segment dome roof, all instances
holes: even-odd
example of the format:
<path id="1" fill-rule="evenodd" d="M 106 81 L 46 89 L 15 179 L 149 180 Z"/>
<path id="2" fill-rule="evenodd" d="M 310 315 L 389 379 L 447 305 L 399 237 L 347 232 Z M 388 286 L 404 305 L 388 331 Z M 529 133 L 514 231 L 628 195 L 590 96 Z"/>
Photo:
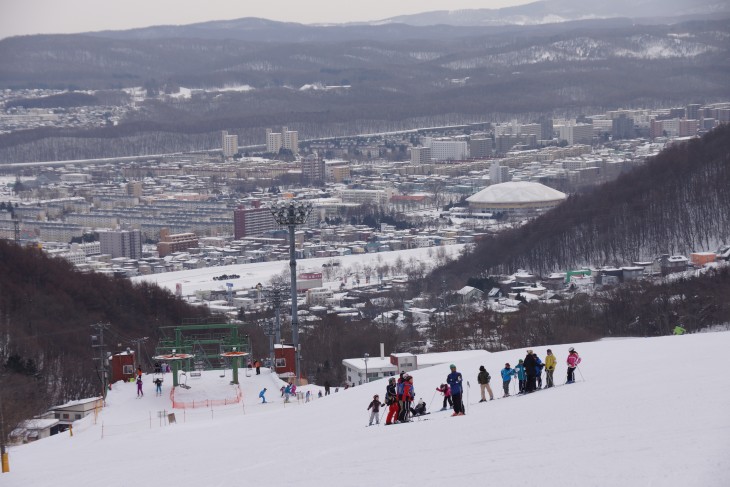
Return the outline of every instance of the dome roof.
<path id="1" fill-rule="evenodd" d="M 467 202 L 474 203 L 490 204 L 521 203 L 532 203 L 547 202 L 563 200 L 567 198 L 566 194 L 541 184 L 530 182 L 507 182 L 489 186 L 485 189 L 467 198 Z"/>

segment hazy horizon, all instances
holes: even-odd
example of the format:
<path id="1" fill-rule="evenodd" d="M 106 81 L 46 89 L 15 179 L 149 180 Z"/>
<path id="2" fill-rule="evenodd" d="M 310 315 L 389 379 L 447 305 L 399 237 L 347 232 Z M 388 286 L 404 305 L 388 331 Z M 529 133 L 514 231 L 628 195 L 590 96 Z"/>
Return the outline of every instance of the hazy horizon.
<path id="1" fill-rule="evenodd" d="M 228 0 L 210 0 L 204 4 L 193 0 L 156 0 L 152 2 L 140 0 L 110 0 L 103 3 L 103 14 L 94 14 L 100 7 L 98 0 L 68 0 L 61 2 L 54 0 L 0 0 L 0 39 L 21 35 L 78 33 L 105 30 L 122 30 L 160 25 L 179 25 L 218 20 L 228 20 L 246 17 L 258 17 L 273 20 L 308 24 L 374 21 L 396 16 L 439 10 L 455 10 L 485 8 L 498 8 L 529 3 L 536 0 L 403 0 L 396 2 L 381 0 L 372 0 L 367 3 L 336 2 L 317 0 L 306 2 L 295 0 L 282 0 L 270 3 L 233 3 Z M 89 15 L 78 14 L 89 11 Z"/>

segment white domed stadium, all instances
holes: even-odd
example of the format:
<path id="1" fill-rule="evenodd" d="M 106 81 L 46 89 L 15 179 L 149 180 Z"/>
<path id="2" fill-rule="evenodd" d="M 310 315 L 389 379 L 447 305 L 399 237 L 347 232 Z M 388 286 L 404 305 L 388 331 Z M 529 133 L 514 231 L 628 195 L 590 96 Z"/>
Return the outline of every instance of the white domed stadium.
<path id="1" fill-rule="evenodd" d="M 470 211 L 475 214 L 484 213 L 503 214 L 519 216 L 535 216 L 560 204 L 567 198 L 566 194 L 539 183 L 529 182 L 507 182 L 489 186 L 485 189 L 467 198 Z"/>

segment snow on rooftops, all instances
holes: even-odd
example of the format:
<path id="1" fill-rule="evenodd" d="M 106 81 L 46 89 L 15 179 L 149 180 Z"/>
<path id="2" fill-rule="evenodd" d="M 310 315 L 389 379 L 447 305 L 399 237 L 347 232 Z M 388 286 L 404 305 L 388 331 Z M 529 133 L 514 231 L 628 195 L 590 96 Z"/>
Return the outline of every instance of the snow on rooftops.
<path id="1" fill-rule="evenodd" d="M 66 408 L 73 407 L 73 406 L 82 405 L 98 401 L 102 399 L 101 397 L 91 397 L 93 398 L 88 398 L 71 401 L 64 404 L 52 407 L 51 410 Z"/>
<path id="2" fill-rule="evenodd" d="M 483 350 L 467 350 L 465 351 L 458 351 L 442 352 L 422 354 L 417 356 L 419 367 L 427 366 L 431 366 L 449 363 L 455 363 L 458 370 L 458 361 L 463 360 L 467 360 L 489 356 L 490 352 Z"/>

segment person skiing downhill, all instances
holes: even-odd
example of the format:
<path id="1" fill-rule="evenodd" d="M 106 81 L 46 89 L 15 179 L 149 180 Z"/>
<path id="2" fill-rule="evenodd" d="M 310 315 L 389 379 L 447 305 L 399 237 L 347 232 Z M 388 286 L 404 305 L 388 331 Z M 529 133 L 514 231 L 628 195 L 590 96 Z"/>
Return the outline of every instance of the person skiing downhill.
<path id="1" fill-rule="evenodd" d="M 441 410 L 446 410 L 448 402 L 449 407 L 453 408 L 453 403 L 451 397 L 451 392 L 450 387 L 446 384 L 441 384 L 440 387 L 436 388 L 436 391 L 440 392 L 444 395 L 443 404 Z"/>
<path id="2" fill-rule="evenodd" d="M 553 355 L 551 350 L 548 348 L 547 353 L 545 360 L 546 384 L 546 389 L 554 386 L 553 380 L 553 376 L 557 362 L 555 355 Z"/>
<path id="3" fill-rule="evenodd" d="M 503 390 L 504 392 L 503 397 L 506 397 L 510 396 L 509 391 L 509 385 L 513 376 L 515 376 L 517 372 L 511 368 L 509 363 L 505 363 L 505 368 L 501 370 L 501 374 L 503 382 Z"/>
<path id="4" fill-rule="evenodd" d="M 574 374 L 575 370 L 581 362 L 581 359 L 577 352 L 573 347 L 570 347 L 568 357 L 566 361 L 568 366 L 567 377 L 567 384 L 575 383 Z"/>
<path id="5" fill-rule="evenodd" d="M 372 426 L 373 420 L 375 420 L 376 424 L 379 424 L 379 409 L 381 404 L 379 400 L 379 396 L 377 394 L 373 396 L 373 399 L 366 410 L 372 410 L 370 415 L 369 424 L 368 426 Z"/>
<path id="6" fill-rule="evenodd" d="M 451 364 L 450 367 L 451 372 L 447 377 L 447 383 L 451 389 L 452 397 L 454 408 L 454 412 L 451 416 L 460 416 L 465 415 L 465 409 L 462 400 L 462 394 L 463 390 L 462 383 L 463 379 L 461 373 L 457 372 L 455 364 Z"/>
<path id="7" fill-rule="evenodd" d="M 396 389 L 396 379 L 393 377 L 391 377 L 388 382 L 388 386 L 386 388 L 386 403 L 389 407 L 387 416 L 385 424 L 388 425 L 393 424 L 397 419 L 399 410 L 397 394 Z"/>
<path id="8" fill-rule="evenodd" d="M 262 400 L 262 404 L 268 403 L 267 402 L 265 396 L 265 394 L 267 390 L 268 389 L 264 388 L 260 391 L 259 396 Z"/>
<path id="9" fill-rule="evenodd" d="M 480 386 L 481 398 L 479 402 L 486 402 L 485 389 L 489 394 L 491 400 L 493 400 L 493 393 L 489 383 L 491 378 L 489 373 L 488 373 L 483 365 L 479 369 L 479 373 L 477 379 Z"/>
<path id="10" fill-rule="evenodd" d="M 160 376 L 153 381 L 153 382 L 156 386 L 156 396 L 161 396 L 162 394 L 162 387 L 163 380 Z"/>

